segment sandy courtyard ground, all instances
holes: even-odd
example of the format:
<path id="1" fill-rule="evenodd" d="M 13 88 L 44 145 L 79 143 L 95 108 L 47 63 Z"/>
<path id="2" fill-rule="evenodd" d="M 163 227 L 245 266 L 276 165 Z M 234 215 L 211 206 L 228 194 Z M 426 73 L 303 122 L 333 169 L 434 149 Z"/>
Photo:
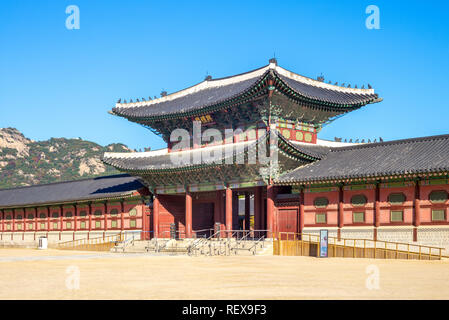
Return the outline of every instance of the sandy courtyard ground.
<path id="1" fill-rule="evenodd" d="M 0 299 L 449 299 L 449 260 L 435 261 L 381 260 L 332 258 L 322 259 L 303 257 L 263 256 L 219 257 L 158 256 L 67 251 L 50 250 L 42 251 L 30 249 L 0 249 Z"/>

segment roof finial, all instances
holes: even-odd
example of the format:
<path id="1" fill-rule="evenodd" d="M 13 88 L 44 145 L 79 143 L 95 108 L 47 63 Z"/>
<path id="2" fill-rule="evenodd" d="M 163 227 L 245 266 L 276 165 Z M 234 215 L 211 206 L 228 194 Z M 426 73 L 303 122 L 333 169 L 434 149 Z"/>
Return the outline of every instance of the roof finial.
<path id="1" fill-rule="evenodd" d="M 276 65 L 277 67 L 277 60 L 275 56 L 275 54 L 274 52 L 273 58 L 269 59 L 269 63 L 271 64 L 272 63 Z"/>
<path id="2" fill-rule="evenodd" d="M 321 75 L 317 77 L 317 80 L 321 82 L 324 82 L 324 77 L 322 73 L 321 74 Z"/>

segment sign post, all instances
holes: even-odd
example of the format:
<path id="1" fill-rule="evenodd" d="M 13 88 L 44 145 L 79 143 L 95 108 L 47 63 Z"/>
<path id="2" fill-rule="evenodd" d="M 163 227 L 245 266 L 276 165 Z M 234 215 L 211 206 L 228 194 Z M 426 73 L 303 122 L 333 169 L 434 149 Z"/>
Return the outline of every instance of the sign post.
<path id="1" fill-rule="evenodd" d="M 328 230 L 320 230 L 320 244 L 319 257 L 328 257 Z"/>

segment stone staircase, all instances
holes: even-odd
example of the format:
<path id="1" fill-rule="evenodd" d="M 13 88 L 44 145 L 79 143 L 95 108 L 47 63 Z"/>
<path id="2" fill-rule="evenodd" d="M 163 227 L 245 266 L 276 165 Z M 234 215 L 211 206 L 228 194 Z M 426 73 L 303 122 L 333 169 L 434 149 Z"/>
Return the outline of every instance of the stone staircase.
<path id="1" fill-rule="evenodd" d="M 199 238 L 197 239 L 183 239 L 179 240 L 171 239 L 134 240 L 117 244 L 110 252 L 135 253 L 146 253 L 174 255 L 187 254 L 194 256 L 204 255 L 208 256 L 225 255 L 244 255 L 248 256 L 253 255 L 273 255 L 273 243 L 271 239 L 255 241 L 251 240 L 240 241 L 234 238 L 210 239 Z"/>

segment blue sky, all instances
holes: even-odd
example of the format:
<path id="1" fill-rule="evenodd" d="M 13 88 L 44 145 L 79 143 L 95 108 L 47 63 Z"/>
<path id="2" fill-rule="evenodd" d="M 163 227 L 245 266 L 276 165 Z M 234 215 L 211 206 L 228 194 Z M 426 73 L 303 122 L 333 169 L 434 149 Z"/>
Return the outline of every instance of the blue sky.
<path id="1" fill-rule="evenodd" d="M 371 84 L 385 101 L 361 109 L 339 119 L 323 129 L 319 137 L 327 140 L 334 137 L 371 139 L 381 136 L 386 140 L 448 133 L 449 105 L 448 99 L 449 85 L 449 4 L 445 1 L 281 1 L 136 1 L 103 1 L 99 0 L 39 1 L 1 0 L 0 5 L 0 127 L 16 127 L 31 139 L 40 140 L 56 137 L 79 137 L 105 145 L 114 142 L 121 142 L 138 149 L 150 146 L 154 149 L 164 147 L 162 140 L 143 127 L 107 113 L 119 98 L 130 99 L 159 95 L 162 90 L 173 92 L 202 81 L 208 72 L 214 77 L 233 75 L 266 65 L 274 53 L 281 67 L 314 78 L 322 73 L 326 80 L 354 85 Z M 372 3 L 380 8 L 380 30 L 369 30 L 365 27 L 366 7 Z M 65 28 L 66 7 L 73 4 L 80 8 L 80 30 L 69 30 Z"/>

